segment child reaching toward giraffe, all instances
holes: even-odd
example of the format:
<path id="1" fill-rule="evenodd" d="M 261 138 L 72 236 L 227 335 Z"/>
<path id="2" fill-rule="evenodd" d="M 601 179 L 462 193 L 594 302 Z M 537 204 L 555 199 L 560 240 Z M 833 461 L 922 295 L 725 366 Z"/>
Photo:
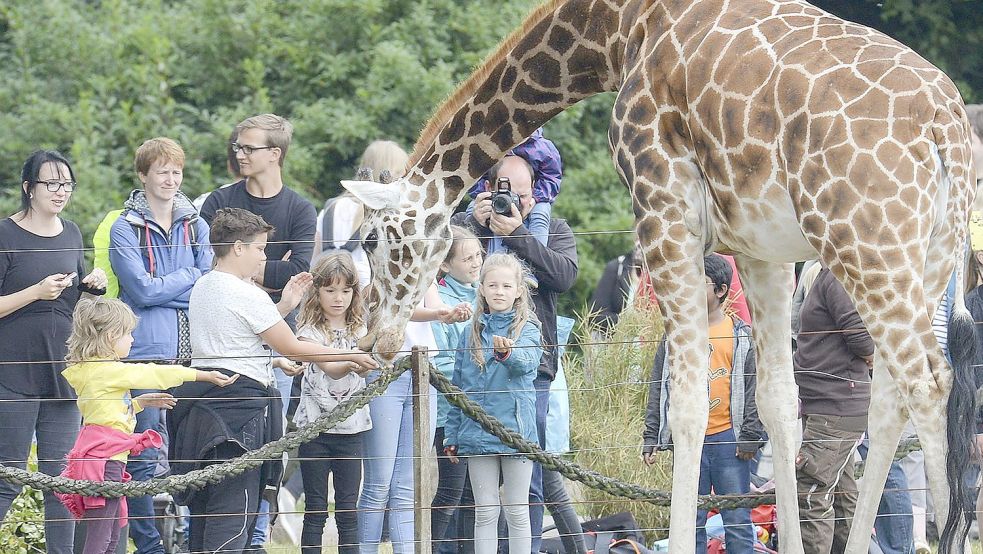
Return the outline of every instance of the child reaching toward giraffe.
<path id="1" fill-rule="evenodd" d="M 166 389 L 190 381 L 200 381 L 225 386 L 235 381 L 238 376 L 229 377 L 217 371 L 203 371 L 176 365 L 126 363 L 119 361 L 128 355 L 133 341 L 132 332 L 138 320 L 126 303 L 117 300 L 96 297 L 79 301 L 73 316 L 73 330 L 68 342 L 67 360 L 71 364 L 62 374 L 78 395 L 77 403 L 85 424 L 67 457 L 68 465 L 61 475 L 68 478 L 101 481 L 127 481 L 129 476 L 124 470 L 128 454 L 163 445 L 161 435 L 152 429 L 134 435 L 135 414 L 146 407 L 169 409 L 175 405 L 176 399 L 168 393 L 149 393 L 131 399 L 130 389 Z M 120 530 L 126 523 L 126 497 L 108 498 L 55 493 L 75 517 L 87 520 L 87 531 L 83 554 L 107 554 L 115 552 Z"/>

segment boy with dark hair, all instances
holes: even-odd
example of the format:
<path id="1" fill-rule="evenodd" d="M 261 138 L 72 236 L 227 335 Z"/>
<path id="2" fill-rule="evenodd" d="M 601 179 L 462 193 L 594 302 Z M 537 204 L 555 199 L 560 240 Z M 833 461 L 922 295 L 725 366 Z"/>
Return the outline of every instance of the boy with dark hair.
<path id="1" fill-rule="evenodd" d="M 699 494 L 747 494 L 750 489 L 750 461 L 765 441 L 765 434 L 757 413 L 755 398 L 755 354 L 750 327 L 739 318 L 729 316 L 722 310 L 734 271 L 724 258 L 715 253 L 704 258 L 710 343 L 709 376 L 710 410 L 700 469 Z M 644 432 L 643 461 L 650 466 L 656 461 L 655 450 L 671 450 L 671 438 L 668 426 L 669 374 L 666 341 L 662 341 L 656 356 L 651 377 Z M 726 552 L 751 553 L 756 538 L 748 508 L 721 511 L 725 527 Z M 697 514 L 697 552 L 705 552 L 707 548 L 706 521 L 708 512 L 700 509 Z"/>
<path id="2" fill-rule="evenodd" d="M 201 209 L 202 217 L 210 222 L 220 208 L 240 208 L 258 215 L 275 228 L 265 250 L 267 260 L 262 263 L 253 281 L 268 292 L 274 302 L 279 302 L 282 290 L 292 277 L 308 270 L 311 264 L 316 226 L 316 210 L 312 204 L 283 183 L 282 174 L 284 163 L 292 138 L 293 127 L 287 119 L 274 114 L 262 114 L 245 119 L 236 126 L 229 147 L 242 180 L 214 191 L 207 197 Z M 282 400 L 284 415 L 288 413 L 293 386 L 293 378 L 282 371 L 277 371 L 275 376 Z M 252 545 L 258 546 L 264 543 L 268 522 L 268 506 L 265 500 L 262 509 L 264 513 L 258 520 L 256 533 Z M 291 313 L 284 318 L 292 330 L 295 326 L 295 314 Z"/>

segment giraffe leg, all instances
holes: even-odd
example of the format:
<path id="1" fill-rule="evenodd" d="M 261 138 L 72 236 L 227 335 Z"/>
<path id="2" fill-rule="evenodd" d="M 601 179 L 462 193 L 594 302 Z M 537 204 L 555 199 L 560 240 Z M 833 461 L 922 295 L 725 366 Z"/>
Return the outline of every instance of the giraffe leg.
<path id="1" fill-rule="evenodd" d="M 696 507 L 701 460 L 709 409 L 708 384 L 709 333 L 707 323 L 707 298 L 701 244 L 685 229 L 683 221 L 667 224 L 665 215 L 660 214 L 641 218 L 638 227 L 640 241 L 652 278 L 652 283 L 664 318 L 669 376 L 669 399 L 668 420 L 673 446 L 672 499 L 670 511 L 670 552 L 674 554 L 691 554 L 695 551 L 696 531 Z M 652 229 L 665 229 L 666 233 L 653 236 Z"/>
<path id="2" fill-rule="evenodd" d="M 802 553 L 794 461 L 797 451 L 796 441 L 798 420 L 797 389 L 793 374 L 791 345 L 790 316 L 793 281 L 792 265 L 758 261 L 744 256 L 737 256 L 736 260 L 753 319 L 753 337 L 756 346 L 757 362 L 757 390 L 756 394 L 758 413 L 768 432 L 773 452 L 778 514 L 783 553 Z"/>
<path id="3" fill-rule="evenodd" d="M 899 396 L 898 391 L 888 371 L 884 357 L 878 351 L 875 355 L 875 368 L 871 389 L 871 398 L 868 416 L 868 426 L 869 446 L 858 500 L 852 522 L 846 549 L 847 554 L 862 554 L 868 551 L 871 533 L 885 482 L 896 452 L 900 436 L 907 420 L 907 412 Z"/>

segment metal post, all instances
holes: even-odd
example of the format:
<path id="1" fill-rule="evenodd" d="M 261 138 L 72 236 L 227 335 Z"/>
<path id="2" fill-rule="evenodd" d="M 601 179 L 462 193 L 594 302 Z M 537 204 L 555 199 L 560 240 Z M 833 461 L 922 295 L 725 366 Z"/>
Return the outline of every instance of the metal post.
<path id="1" fill-rule="evenodd" d="M 434 449 L 431 434 L 429 380 L 430 365 L 427 356 L 427 348 L 414 345 L 411 356 L 413 427 L 414 453 L 414 517 L 415 554 L 431 554 L 431 514 L 430 505 L 434 496 L 436 481 L 433 471 L 433 464 L 428 463 Z"/>

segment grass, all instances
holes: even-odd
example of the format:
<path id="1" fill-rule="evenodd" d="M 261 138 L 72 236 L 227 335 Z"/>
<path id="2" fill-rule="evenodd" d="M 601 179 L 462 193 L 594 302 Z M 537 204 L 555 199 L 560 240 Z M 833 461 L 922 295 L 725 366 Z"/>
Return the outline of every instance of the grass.
<path id="1" fill-rule="evenodd" d="M 641 383 L 648 380 L 658 340 L 662 334 L 661 317 L 653 306 L 627 308 L 603 344 L 587 344 L 602 342 L 590 337 L 598 333 L 588 325 L 582 323 L 583 335 L 581 341 L 584 346 L 581 356 L 567 356 L 563 361 L 570 389 L 571 439 L 574 461 L 609 477 L 655 489 L 668 490 L 671 484 L 671 459 L 669 453 L 663 453 L 657 464 L 650 467 L 643 464 L 640 456 L 648 386 Z M 668 508 L 659 508 L 647 503 L 628 501 L 585 487 L 580 487 L 584 502 L 579 512 L 591 518 L 630 510 L 650 541 L 664 537 L 666 533 L 657 530 L 668 528 Z M 640 344 L 639 336 L 647 341 Z"/>

